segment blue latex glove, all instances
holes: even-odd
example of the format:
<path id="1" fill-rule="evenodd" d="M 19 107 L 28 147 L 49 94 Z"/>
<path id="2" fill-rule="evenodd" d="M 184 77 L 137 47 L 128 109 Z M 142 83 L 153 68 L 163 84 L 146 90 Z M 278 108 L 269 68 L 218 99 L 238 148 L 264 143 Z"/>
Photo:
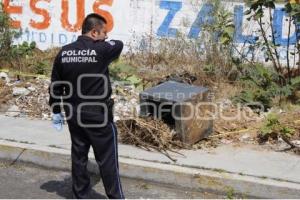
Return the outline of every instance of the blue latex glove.
<path id="1" fill-rule="evenodd" d="M 62 130 L 62 126 L 64 121 L 64 115 L 63 117 L 62 113 L 57 113 L 59 114 L 53 114 L 52 119 L 52 124 L 54 128 L 58 131 L 61 131 Z"/>

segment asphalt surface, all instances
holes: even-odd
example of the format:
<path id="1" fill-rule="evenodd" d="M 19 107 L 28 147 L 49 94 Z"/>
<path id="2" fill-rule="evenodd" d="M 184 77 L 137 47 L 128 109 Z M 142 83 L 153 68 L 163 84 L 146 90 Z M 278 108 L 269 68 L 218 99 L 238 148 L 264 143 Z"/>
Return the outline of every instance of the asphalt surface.
<path id="1" fill-rule="evenodd" d="M 5 161 L 0 161 L 0 198 L 11 199 L 9 198 L 18 199 L 24 198 L 33 199 L 37 198 L 40 199 L 50 198 L 54 199 L 61 198 L 72 198 L 71 187 L 71 181 L 70 172 L 42 168 L 34 165 L 21 163 L 13 163 Z M 122 182 L 123 188 L 126 198 L 133 198 L 137 199 L 142 198 L 181 198 L 185 199 L 198 198 L 226 198 L 226 196 L 218 195 L 211 193 L 196 191 L 192 191 L 188 189 L 176 188 L 166 185 L 150 182 L 125 178 L 122 178 Z M 97 175 L 91 175 L 93 190 L 91 198 L 106 198 L 102 182 Z"/>

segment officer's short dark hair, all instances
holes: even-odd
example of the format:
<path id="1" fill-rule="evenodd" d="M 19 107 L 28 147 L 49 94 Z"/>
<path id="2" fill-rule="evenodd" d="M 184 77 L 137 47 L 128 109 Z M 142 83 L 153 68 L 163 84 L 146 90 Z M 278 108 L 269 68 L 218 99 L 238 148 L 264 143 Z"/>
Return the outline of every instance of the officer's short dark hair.
<path id="1" fill-rule="evenodd" d="M 87 15 L 83 22 L 82 27 L 82 34 L 85 34 L 89 32 L 97 25 L 103 26 L 101 25 L 106 24 L 107 24 L 107 23 L 106 19 L 98 14 L 94 13 Z"/>

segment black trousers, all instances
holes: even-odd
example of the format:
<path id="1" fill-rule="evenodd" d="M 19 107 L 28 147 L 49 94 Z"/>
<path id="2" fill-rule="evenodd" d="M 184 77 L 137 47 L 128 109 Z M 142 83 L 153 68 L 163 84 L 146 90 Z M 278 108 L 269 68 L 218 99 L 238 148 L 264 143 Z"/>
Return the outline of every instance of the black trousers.
<path id="1" fill-rule="evenodd" d="M 95 158 L 100 170 L 100 172 L 105 189 L 107 197 L 111 199 L 124 199 L 119 173 L 118 157 L 117 134 L 117 129 L 115 125 L 112 121 L 109 121 L 105 127 L 99 128 L 84 128 L 79 125 L 77 120 L 74 119 L 68 120 L 69 130 L 71 135 L 72 147 L 71 155 L 72 159 L 72 183 L 73 197 L 78 199 L 83 198 L 88 199 L 91 189 L 90 182 L 90 178 L 87 169 L 88 157 L 88 153 L 91 145 L 94 152 Z"/>

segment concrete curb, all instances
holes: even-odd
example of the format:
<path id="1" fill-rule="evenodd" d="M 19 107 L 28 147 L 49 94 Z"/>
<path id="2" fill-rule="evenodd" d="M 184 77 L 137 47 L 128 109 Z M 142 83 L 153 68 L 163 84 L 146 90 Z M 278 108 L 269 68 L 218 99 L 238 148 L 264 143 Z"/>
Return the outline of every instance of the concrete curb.
<path id="1" fill-rule="evenodd" d="M 237 194 L 243 197 L 268 198 L 300 198 L 300 184 L 277 180 L 267 179 L 215 171 L 191 168 L 134 159 L 120 157 L 120 170 L 121 176 L 125 177 L 146 180 L 171 185 L 177 187 L 182 187 L 194 190 L 214 192 L 220 194 L 226 194 L 229 192 Z M 36 145 L 24 144 L 12 142 L 4 142 L 0 141 L 0 159 L 5 160 L 26 162 L 49 168 L 53 168 L 63 170 L 70 170 L 71 168 L 70 150 L 61 149 L 49 147 L 43 147 Z M 92 156 L 91 157 L 88 169 L 94 173 L 99 173 L 97 164 L 96 163 Z"/>

